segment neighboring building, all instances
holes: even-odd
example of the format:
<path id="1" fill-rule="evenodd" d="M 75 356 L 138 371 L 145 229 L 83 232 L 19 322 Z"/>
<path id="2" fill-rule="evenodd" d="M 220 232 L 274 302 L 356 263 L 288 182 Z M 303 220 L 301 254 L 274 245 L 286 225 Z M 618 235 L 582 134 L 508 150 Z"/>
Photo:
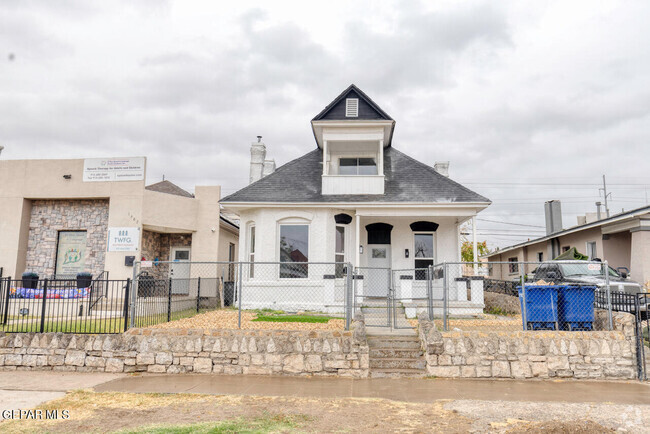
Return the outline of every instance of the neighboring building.
<path id="1" fill-rule="evenodd" d="M 630 278 L 650 287 L 650 205 L 595 221 L 589 221 L 590 215 L 578 219 L 587 222 L 568 229 L 555 225 L 547 224 L 549 235 L 498 250 L 484 257 L 489 262 L 508 262 L 529 261 L 534 262 L 552 259 L 572 247 L 593 259 L 607 260 L 612 268 L 625 267 L 630 270 Z M 511 279 L 519 275 L 519 270 L 515 264 L 494 265 L 491 268 L 491 276 L 501 279 Z M 527 266 L 526 272 L 532 271 L 535 265 L 531 264 Z"/>
<path id="2" fill-rule="evenodd" d="M 392 146 L 395 121 L 353 84 L 341 94 L 310 122 L 317 143 L 315 149 L 275 170 L 266 170 L 273 162 L 265 159 L 266 149 L 262 142 L 253 143 L 251 150 L 251 184 L 222 200 L 223 206 L 239 213 L 242 230 L 240 241 L 240 260 L 257 262 L 282 262 L 281 266 L 271 269 L 256 265 L 244 278 L 243 303 L 249 306 L 292 304 L 290 288 L 306 285 L 305 278 L 314 289 L 322 284 L 322 298 L 310 296 L 307 303 L 296 296 L 292 307 L 340 306 L 342 301 L 343 268 L 327 273 L 316 266 L 304 267 L 287 265 L 293 262 L 349 262 L 364 275 L 362 293 L 386 298 L 391 278 L 402 280 L 400 298 L 423 296 L 425 292 L 424 272 L 413 271 L 446 261 L 460 261 L 460 227 L 491 203 L 487 199 L 448 178 L 448 163 L 436 163 L 437 170 L 399 151 Z M 459 295 L 456 304 L 482 313 L 483 301 L 482 293 L 468 301 L 465 293 Z"/>
<path id="3" fill-rule="evenodd" d="M 141 157 L 130 158 L 45 160 L 0 160 L 0 263 L 4 276 L 20 276 L 23 271 L 35 271 L 43 278 L 74 275 L 81 271 L 91 272 L 96 278 L 107 271 L 110 279 L 125 279 L 133 276 L 133 260 L 226 261 L 237 257 L 238 224 L 220 216 L 220 186 L 197 186 L 193 195 L 167 180 L 145 187 L 146 158 Z"/>

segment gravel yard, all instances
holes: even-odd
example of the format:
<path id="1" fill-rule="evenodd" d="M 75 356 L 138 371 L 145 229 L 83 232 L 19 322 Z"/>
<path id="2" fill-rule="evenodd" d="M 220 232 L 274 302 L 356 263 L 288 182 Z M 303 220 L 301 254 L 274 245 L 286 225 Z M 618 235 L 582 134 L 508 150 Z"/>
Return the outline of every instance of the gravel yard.
<path id="1" fill-rule="evenodd" d="M 458 329 L 464 331 L 482 331 L 486 332 L 509 331 L 523 331 L 521 315 L 507 316 L 493 315 L 486 314 L 475 318 L 448 318 L 449 330 Z M 436 318 L 434 321 L 439 330 L 442 330 L 442 319 Z"/>
<path id="2" fill-rule="evenodd" d="M 156 325 L 151 328 L 187 329 L 238 329 L 238 311 L 231 309 L 218 309 L 186 318 Z M 241 315 L 242 321 L 242 329 L 261 330 L 343 330 L 346 322 L 342 319 L 332 319 L 325 323 L 276 322 L 252 321 L 259 315 L 256 312 L 242 311 Z"/>

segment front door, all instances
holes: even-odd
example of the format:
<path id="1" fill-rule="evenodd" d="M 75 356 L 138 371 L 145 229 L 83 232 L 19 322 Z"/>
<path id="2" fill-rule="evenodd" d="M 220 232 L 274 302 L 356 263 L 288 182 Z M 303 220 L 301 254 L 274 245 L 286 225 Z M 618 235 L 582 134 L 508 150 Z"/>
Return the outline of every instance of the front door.
<path id="1" fill-rule="evenodd" d="M 366 283 L 366 295 L 373 297 L 387 297 L 389 292 L 391 275 L 391 248 L 390 244 L 374 244 L 368 246 L 368 280 Z"/>
<path id="2" fill-rule="evenodd" d="M 180 248 L 172 248 L 172 263 L 170 268 L 171 288 L 172 294 L 183 294 L 188 295 L 190 286 L 190 248 L 182 247 Z"/>

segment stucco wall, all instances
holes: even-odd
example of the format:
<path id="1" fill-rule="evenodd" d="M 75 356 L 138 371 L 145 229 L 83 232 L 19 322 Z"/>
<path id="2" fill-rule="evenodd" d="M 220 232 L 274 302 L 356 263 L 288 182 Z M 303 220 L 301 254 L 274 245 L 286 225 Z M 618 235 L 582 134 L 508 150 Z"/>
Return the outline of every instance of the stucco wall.
<path id="1" fill-rule="evenodd" d="M 346 213 L 353 217 L 352 223 L 346 225 L 346 261 L 354 263 L 356 254 L 355 236 L 356 228 L 354 217 L 354 211 L 337 209 L 302 209 L 294 211 L 263 208 L 252 211 L 240 212 L 241 223 L 239 256 L 242 261 L 247 261 L 249 228 L 252 223 L 256 225 L 256 262 L 278 261 L 279 257 L 278 248 L 279 226 L 281 222 L 309 223 L 309 262 L 333 262 L 335 258 L 335 214 Z M 414 268 L 414 235 L 409 225 L 414 222 L 423 220 L 436 222 L 440 225 L 435 234 L 435 242 L 436 262 L 454 262 L 459 260 L 458 232 L 455 217 L 445 216 L 429 216 L 427 217 L 361 217 L 360 243 L 364 248 L 364 253 L 360 255 L 360 266 L 367 266 L 367 233 L 365 226 L 372 223 L 381 222 L 393 225 L 391 236 L 391 253 L 392 267 L 396 269 Z M 410 250 L 409 258 L 405 258 L 405 248 Z"/>
<path id="2" fill-rule="evenodd" d="M 86 230 L 85 270 L 97 277 L 104 270 L 109 210 L 109 200 L 104 200 L 32 200 L 28 247 L 26 254 L 26 269 L 37 273 L 44 278 L 55 273 L 58 238 L 58 232 L 65 230 Z"/>
<path id="3" fill-rule="evenodd" d="M 631 252 L 631 277 L 636 280 L 645 285 L 648 290 L 650 290 L 650 231 L 645 230 L 633 232 L 631 237 L 632 241 Z"/>
<path id="4" fill-rule="evenodd" d="M 108 219 L 106 227 L 134 227 L 157 232 L 172 233 L 185 233 L 192 238 L 192 256 L 194 260 L 217 261 L 219 233 L 219 209 L 220 187 L 216 186 L 196 187 L 194 199 L 145 190 L 145 181 L 97 182 L 83 182 L 84 159 L 68 159 L 64 160 L 0 160 L 0 241 L 0 267 L 4 267 L 4 275 L 18 276 L 26 269 L 28 242 L 30 232 L 31 206 L 32 200 L 108 200 Z M 103 269 L 109 271 L 111 279 L 124 279 L 132 277 L 133 269 L 125 264 L 125 256 L 135 256 L 138 260 L 142 256 L 141 245 L 133 252 L 106 252 L 103 246 L 104 264 Z M 97 256 L 102 252 L 93 248 Z M 166 259 L 170 256 L 162 252 Z"/>
<path id="5" fill-rule="evenodd" d="M 608 264 L 614 268 L 621 267 L 626 267 L 629 269 L 631 266 L 631 241 L 632 237 L 630 232 L 626 231 L 617 233 L 609 234 L 607 240 L 602 240 L 603 252 L 601 258 L 608 260 Z"/>

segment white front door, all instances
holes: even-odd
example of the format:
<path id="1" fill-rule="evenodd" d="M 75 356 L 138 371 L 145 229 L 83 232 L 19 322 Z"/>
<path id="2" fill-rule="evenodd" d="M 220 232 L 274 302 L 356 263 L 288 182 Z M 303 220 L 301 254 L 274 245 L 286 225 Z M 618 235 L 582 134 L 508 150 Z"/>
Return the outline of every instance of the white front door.
<path id="1" fill-rule="evenodd" d="M 374 244 L 368 246 L 368 265 L 369 269 L 367 275 L 368 281 L 364 283 L 365 289 L 365 294 L 372 297 L 387 297 L 389 292 L 391 273 L 391 248 L 390 244 L 382 245 Z"/>
<path id="2" fill-rule="evenodd" d="M 190 282 L 190 248 L 184 247 L 172 248 L 172 263 L 170 269 L 170 277 L 172 280 L 172 286 L 171 290 L 172 294 L 189 294 Z"/>

